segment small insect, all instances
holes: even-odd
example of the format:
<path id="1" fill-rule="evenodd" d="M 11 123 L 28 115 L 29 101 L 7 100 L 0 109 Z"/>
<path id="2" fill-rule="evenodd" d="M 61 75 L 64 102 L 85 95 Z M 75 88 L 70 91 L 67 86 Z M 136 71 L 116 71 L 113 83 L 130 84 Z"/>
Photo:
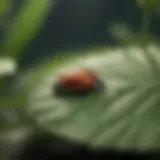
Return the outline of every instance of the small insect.
<path id="1" fill-rule="evenodd" d="M 87 69 L 83 69 L 75 72 L 65 72 L 60 75 L 58 81 L 55 86 L 55 90 L 56 94 L 71 93 L 75 94 L 78 93 L 86 93 L 100 90 L 105 87 L 104 86 L 103 84 L 92 70 Z"/>

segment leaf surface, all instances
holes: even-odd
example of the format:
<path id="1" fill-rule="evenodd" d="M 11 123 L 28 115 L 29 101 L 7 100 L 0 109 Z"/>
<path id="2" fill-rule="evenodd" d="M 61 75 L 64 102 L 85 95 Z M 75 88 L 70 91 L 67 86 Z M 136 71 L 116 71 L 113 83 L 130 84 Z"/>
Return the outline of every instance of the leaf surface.
<path id="1" fill-rule="evenodd" d="M 27 113 L 31 115 L 40 126 L 55 134 L 55 133 L 72 140 L 79 141 L 95 147 L 111 147 L 119 149 L 135 149 L 142 150 L 160 148 L 160 129 L 159 125 L 160 119 L 159 112 L 160 114 L 160 89 L 159 82 L 154 75 L 153 67 L 149 63 L 141 49 L 137 47 L 125 47 L 127 48 L 107 49 L 99 51 L 91 51 L 90 54 L 84 55 L 80 54 L 73 59 L 67 61 L 67 55 L 65 58 L 65 63 L 62 63 L 61 59 L 57 60 L 49 61 L 46 68 L 44 66 L 38 70 L 34 68 L 31 72 L 24 81 L 30 86 L 30 96 L 28 106 L 26 109 Z M 71 71 L 82 67 L 87 67 L 93 69 L 97 75 L 105 84 L 105 92 L 78 97 L 55 97 L 53 86 L 61 72 Z M 160 62 L 159 47 L 151 45 L 148 49 L 152 57 L 154 57 L 159 65 Z M 53 62 L 59 62 L 59 65 L 55 67 Z"/>

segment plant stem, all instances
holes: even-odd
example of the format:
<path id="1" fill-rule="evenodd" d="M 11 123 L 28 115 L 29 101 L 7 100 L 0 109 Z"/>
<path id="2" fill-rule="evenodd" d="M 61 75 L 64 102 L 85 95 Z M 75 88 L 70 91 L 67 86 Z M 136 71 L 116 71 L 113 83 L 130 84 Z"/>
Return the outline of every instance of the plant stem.
<path id="1" fill-rule="evenodd" d="M 148 36 L 149 30 L 149 25 L 151 17 L 151 11 L 147 9 L 144 9 L 144 12 L 142 16 L 142 20 L 141 23 L 142 21 L 141 26 L 141 42 L 143 46 L 147 45 L 148 41 L 149 34 Z"/>
<path id="2" fill-rule="evenodd" d="M 144 52 L 144 54 L 146 58 L 150 64 L 155 76 L 155 78 L 156 78 L 160 79 L 160 71 L 158 63 L 150 53 L 150 51 L 149 53 L 147 46 L 148 48 L 149 32 L 149 24 L 151 19 L 152 9 L 144 9 L 144 12 L 142 16 L 141 32 L 141 46 Z"/>

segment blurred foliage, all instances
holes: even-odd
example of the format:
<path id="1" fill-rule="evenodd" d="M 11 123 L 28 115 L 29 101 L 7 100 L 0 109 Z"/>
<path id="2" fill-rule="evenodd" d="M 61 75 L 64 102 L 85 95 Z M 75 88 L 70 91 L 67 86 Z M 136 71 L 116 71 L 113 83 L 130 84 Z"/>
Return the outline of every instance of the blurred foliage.
<path id="1" fill-rule="evenodd" d="M 117 23 L 110 24 L 109 30 L 112 37 L 117 41 L 118 45 L 127 46 L 139 45 L 141 41 L 140 37 L 140 33 L 133 29 L 132 27 L 125 23 L 121 22 Z M 155 35 L 151 35 L 149 34 L 148 36 L 149 42 L 153 43 L 158 45 L 159 43 L 159 38 L 157 34 L 157 36 Z"/>
<path id="2" fill-rule="evenodd" d="M 119 43 L 122 45 L 135 45 L 139 43 L 138 35 L 140 34 L 137 33 L 129 26 L 128 25 L 121 22 L 122 23 L 117 23 L 110 25 L 110 33 L 118 42 Z"/>
<path id="3" fill-rule="evenodd" d="M 0 77 L 5 76 L 10 74 L 11 75 L 15 74 L 17 67 L 17 65 L 15 61 L 10 58 L 4 57 L 0 57 L 0 67 L 1 65 L 0 70 Z"/>
<path id="4" fill-rule="evenodd" d="M 5 38 L 4 47 L 3 53 L 11 56 L 15 58 L 16 57 L 20 56 L 22 52 L 25 48 L 29 41 L 31 41 L 37 33 L 40 28 L 45 20 L 50 7 L 52 6 L 52 1 L 50 0 L 38 0 L 40 1 L 34 0 L 27 0 L 29 1 L 25 1 L 25 3 L 21 8 L 16 17 L 14 18 Z"/>
<path id="5" fill-rule="evenodd" d="M 49 0 L 28 0 L 30 1 L 25 1 L 25 3 L 21 7 L 17 15 L 13 18 L 10 26 L 5 28 L 8 30 L 5 33 L 4 41 L 1 42 L 1 46 L 0 69 L 0 88 L 1 86 L 0 95 L 0 105 L 1 109 L 0 112 L 1 116 L 0 121 L 0 130 L 3 129 L 2 124 L 6 127 L 5 123 L 6 121 L 8 125 L 9 124 L 9 120 L 10 118 L 10 122 L 12 122 L 12 116 L 8 119 L 9 118 L 6 119 L 7 113 L 12 115 L 13 110 L 9 110 L 11 107 L 14 111 L 14 114 L 16 114 L 15 110 L 14 109 L 20 106 L 24 106 L 25 98 L 26 94 L 17 94 L 17 89 L 19 92 L 19 90 L 16 85 L 17 82 L 15 82 L 17 76 L 18 66 L 18 56 L 22 55 L 23 50 L 29 42 L 33 39 L 35 35 L 43 24 L 48 13 L 53 1 Z M 7 0 L 1 0 L 0 3 L 0 13 L 3 13 L 3 15 L 8 14 L 5 12 L 9 9 L 11 1 Z"/>
<path id="6" fill-rule="evenodd" d="M 11 155 L 15 151 L 12 147 L 16 145 L 19 140 L 19 138 L 16 140 L 13 135 L 14 135 L 14 130 L 17 129 L 17 133 L 22 130 L 30 124 L 30 121 L 23 111 L 18 107 L 25 107 L 26 94 L 22 93 L 23 92 L 18 93 L 19 89 L 17 86 L 16 78 L 18 75 L 18 64 L 17 57 L 21 56 L 26 46 L 34 37 L 37 33 L 40 28 L 43 24 L 49 12 L 49 8 L 53 5 L 52 4 L 51 0 L 27 0 L 21 7 L 17 15 L 10 20 L 10 27 L 6 26 L 4 34 L 4 41 L 1 41 L 0 48 L 1 55 L 0 60 L 0 159 L 5 160 L 9 159 Z M 8 12 L 11 6 L 12 0 L 0 0 L 0 16 L 7 17 Z M 22 135 L 22 137 L 25 137 L 26 131 Z M 9 140 L 13 138 L 13 143 Z"/>
<path id="7" fill-rule="evenodd" d="M 12 2 L 12 0 L 0 0 L 0 16 L 2 16 L 6 14 L 9 10 L 11 6 Z"/>
<path id="8" fill-rule="evenodd" d="M 145 9 L 153 9 L 158 5 L 160 5 L 160 0 L 137 0 L 138 4 Z"/>

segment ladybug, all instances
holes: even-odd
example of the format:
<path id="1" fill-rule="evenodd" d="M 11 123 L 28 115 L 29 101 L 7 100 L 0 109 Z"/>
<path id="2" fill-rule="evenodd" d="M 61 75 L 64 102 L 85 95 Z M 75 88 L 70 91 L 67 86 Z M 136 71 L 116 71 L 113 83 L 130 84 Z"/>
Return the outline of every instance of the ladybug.
<path id="1" fill-rule="evenodd" d="M 84 69 L 82 70 L 81 70 L 73 72 L 65 72 L 60 75 L 58 81 L 55 86 L 55 90 L 56 94 L 61 93 L 59 94 L 66 93 L 74 93 L 72 94 L 81 93 L 86 93 L 96 91 L 100 89 L 104 88 L 103 84 L 98 78 L 94 72 L 88 69 Z"/>

